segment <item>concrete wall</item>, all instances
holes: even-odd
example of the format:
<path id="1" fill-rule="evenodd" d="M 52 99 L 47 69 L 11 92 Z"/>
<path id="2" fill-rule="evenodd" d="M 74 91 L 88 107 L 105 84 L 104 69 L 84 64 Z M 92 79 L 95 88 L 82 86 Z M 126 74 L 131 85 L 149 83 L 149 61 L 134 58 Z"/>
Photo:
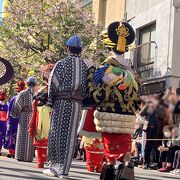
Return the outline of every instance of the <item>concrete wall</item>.
<path id="1" fill-rule="evenodd" d="M 161 3 L 164 1 L 170 1 L 168 0 L 126 0 L 126 8 L 128 11 L 128 18 L 131 17 L 132 17 L 141 13 L 143 13 L 143 12 L 148 10 Z"/>
<path id="2" fill-rule="evenodd" d="M 95 15 L 96 24 L 97 23 L 104 23 L 104 28 L 107 28 L 110 23 L 114 21 L 120 21 L 124 19 L 125 1 L 126 0 L 93 0 L 93 12 Z M 103 15 L 103 10 L 105 13 L 105 18 Z M 106 3 L 106 7 L 105 5 Z"/>
<path id="3" fill-rule="evenodd" d="M 173 75 L 180 76 L 180 7 L 178 8 L 174 8 L 174 24 L 173 41 L 173 48 L 172 59 L 171 63 L 172 73 Z"/>
<path id="4" fill-rule="evenodd" d="M 145 26 L 154 22 L 156 22 L 156 42 L 158 46 L 156 63 L 155 61 L 154 65 L 154 69 L 157 71 L 161 71 L 160 72 L 162 76 L 166 74 L 167 72 L 167 65 L 170 69 L 171 67 L 172 52 L 173 36 L 173 11 L 172 0 L 127 0 L 126 2 L 127 20 L 132 19 L 130 23 L 131 23 L 138 33 L 138 29 L 139 29 Z"/>
<path id="5" fill-rule="evenodd" d="M 107 0 L 106 15 L 106 20 L 105 27 L 109 27 L 107 26 L 114 21 L 122 21 L 124 19 L 124 15 L 125 11 L 124 13 L 125 7 L 125 0 Z"/>
<path id="6" fill-rule="evenodd" d="M 100 21 L 100 0 L 93 0 L 93 11 L 95 18 L 95 22 L 98 24 Z"/>
<path id="7" fill-rule="evenodd" d="M 0 0 L 3 1 L 3 6 L 2 10 L 3 8 L 2 12 L 3 12 L 2 16 L 3 18 L 7 16 L 8 15 L 5 11 L 5 9 L 8 5 L 8 0 Z"/>

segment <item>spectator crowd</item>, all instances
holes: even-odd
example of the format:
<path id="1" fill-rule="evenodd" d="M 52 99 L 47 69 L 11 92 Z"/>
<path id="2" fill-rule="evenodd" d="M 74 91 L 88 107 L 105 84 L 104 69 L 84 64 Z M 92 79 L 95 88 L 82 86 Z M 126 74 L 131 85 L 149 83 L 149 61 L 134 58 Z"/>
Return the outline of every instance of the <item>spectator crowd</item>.
<path id="1" fill-rule="evenodd" d="M 145 169 L 156 169 L 161 172 L 171 172 L 169 173 L 180 175 L 180 128 L 179 130 L 180 122 L 180 99 L 179 88 L 175 91 L 173 88 L 169 88 L 168 92 L 164 95 L 160 94 L 161 95 L 151 95 L 142 97 L 141 109 L 137 112 L 136 116 L 135 129 L 134 133 L 132 137 L 132 150 L 133 160 L 137 166 L 141 167 Z"/>

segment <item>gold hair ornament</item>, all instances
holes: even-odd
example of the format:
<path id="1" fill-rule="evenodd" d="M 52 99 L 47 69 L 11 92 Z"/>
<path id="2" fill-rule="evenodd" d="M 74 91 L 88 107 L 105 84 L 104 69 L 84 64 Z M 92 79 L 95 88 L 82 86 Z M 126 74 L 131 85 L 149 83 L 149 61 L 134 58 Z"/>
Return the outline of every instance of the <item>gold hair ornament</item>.
<path id="1" fill-rule="evenodd" d="M 120 24 L 116 30 L 118 36 L 117 49 L 119 51 L 123 53 L 126 51 L 126 37 L 130 36 L 129 35 L 129 29 L 125 27 L 125 25 L 121 23 Z"/>

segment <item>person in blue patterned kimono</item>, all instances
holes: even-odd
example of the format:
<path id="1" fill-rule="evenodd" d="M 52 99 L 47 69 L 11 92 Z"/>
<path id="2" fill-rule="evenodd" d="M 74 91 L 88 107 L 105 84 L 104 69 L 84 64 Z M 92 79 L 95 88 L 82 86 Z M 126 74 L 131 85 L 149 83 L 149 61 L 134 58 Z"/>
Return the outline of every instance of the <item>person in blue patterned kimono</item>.
<path id="1" fill-rule="evenodd" d="M 48 157 L 51 168 L 44 170 L 44 174 L 51 176 L 57 176 L 61 179 L 67 179 L 74 152 L 74 148 L 76 140 L 78 127 L 81 116 L 81 109 L 82 101 L 85 95 L 86 91 L 86 79 L 88 67 L 86 63 L 80 56 L 82 50 L 83 44 L 82 40 L 79 36 L 75 35 L 68 40 L 66 44 L 69 55 L 64 59 L 57 62 L 50 76 L 48 90 L 48 102 L 52 107 L 52 111 L 50 129 L 49 134 Z"/>
<path id="2" fill-rule="evenodd" d="M 36 85 L 36 79 L 33 77 L 29 77 L 27 81 L 27 85 L 28 87 L 27 89 L 20 92 L 17 97 L 13 105 L 10 115 L 13 118 L 19 118 L 19 121 L 17 135 L 16 149 L 15 158 L 19 161 L 28 162 L 32 162 L 33 160 L 34 154 L 34 150 L 33 141 L 28 132 L 28 127 L 30 119 L 32 112 L 32 106 L 34 91 L 35 91 L 34 88 Z"/>

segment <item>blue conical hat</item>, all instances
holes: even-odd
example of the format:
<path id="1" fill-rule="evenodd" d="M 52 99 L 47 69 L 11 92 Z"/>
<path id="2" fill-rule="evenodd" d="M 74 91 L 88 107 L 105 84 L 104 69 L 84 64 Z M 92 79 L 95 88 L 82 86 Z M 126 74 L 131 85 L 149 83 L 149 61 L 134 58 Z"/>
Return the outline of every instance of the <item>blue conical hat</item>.
<path id="1" fill-rule="evenodd" d="M 71 37 L 70 38 L 66 43 L 67 46 L 70 46 L 78 48 L 78 47 L 81 48 L 83 47 L 83 42 L 81 38 L 79 37 L 81 36 L 75 35 Z"/>

